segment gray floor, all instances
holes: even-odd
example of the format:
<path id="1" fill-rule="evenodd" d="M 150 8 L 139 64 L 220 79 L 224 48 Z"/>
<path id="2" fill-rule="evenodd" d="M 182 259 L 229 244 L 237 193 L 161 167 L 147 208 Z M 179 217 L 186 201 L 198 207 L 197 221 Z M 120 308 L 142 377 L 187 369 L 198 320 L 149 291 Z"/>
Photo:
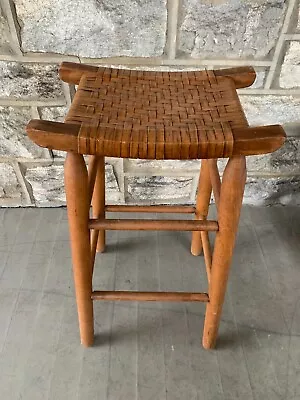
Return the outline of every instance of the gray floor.
<path id="1" fill-rule="evenodd" d="M 204 351 L 201 346 L 204 304 L 144 303 L 95 303 L 96 341 L 94 348 L 84 349 L 79 343 L 76 311 L 73 291 L 66 211 L 62 209 L 0 209 L 0 253 L 0 400 L 71 399 L 149 400 L 178 399 L 220 400 L 226 399 L 259 400 L 300 399 L 300 245 L 300 208 L 275 208 L 244 208 L 239 233 L 222 321 L 217 351 Z M 194 257 L 189 254 L 190 234 L 171 232 L 110 232 L 108 236 L 107 252 L 97 258 L 95 273 L 95 288 L 143 290 L 206 290 L 205 271 L 202 257 Z"/>

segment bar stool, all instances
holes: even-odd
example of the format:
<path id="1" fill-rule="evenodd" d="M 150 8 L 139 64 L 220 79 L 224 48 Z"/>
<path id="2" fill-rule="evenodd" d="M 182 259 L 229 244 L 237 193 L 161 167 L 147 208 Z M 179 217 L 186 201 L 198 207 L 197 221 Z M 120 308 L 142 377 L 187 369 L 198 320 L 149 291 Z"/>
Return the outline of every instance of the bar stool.
<path id="1" fill-rule="evenodd" d="M 255 71 L 250 67 L 245 67 L 212 71 L 180 72 L 149 72 L 113 69 L 63 62 L 59 70 L 60 78 L 65 82 L 79 85 L 64 123 L 36 120 L 30 121 L 26 129 L 30 138 L 40 146 L 68 152 L 65 163 L 65 183 L 75 286 L 81 341 L 84 346 L 92 346 L 94 337 L 93 300 L 178 301 L 194 301 L 207 302 L 203 336 L 203 345 L 207 350 L 215 346 L 240 213 L 246 177 L 245 156 L 274 152 L 284 143 L 285 133 L 281 126 L 249 127 L 235 89 L 249 86 L 255 81 Z M 173 230 L 192 231 L 191 253 L 198 256 L 203 250 L 208 280 L 208 293 L 160 292 L 92 291 L 92 281 L 95 253 L 105 251 L 105 230 Z M 104 156 L 115 157 L 166 160 L 202 159 L 197 197 L 195 207 L 185 206 L 151 206 L 105 205 L 105 177 Z M 130 212 L 134 211 L 147 212 L 194 213 L 194 220 L 106 219 L 106 211 Z M 207 219 L 210 200 L 213 191 L 218 213 L 218 221 Z M 229 158 L 221 181 L 217 166 L 217 158 Z M 215 247 L 212 254 L 208 235 L 209 231 L 216 231 Z M 90 155 L 88 172 L 82 155 Z M 90 218 L 90 206 L 92 202 L 92 218 Z"/>

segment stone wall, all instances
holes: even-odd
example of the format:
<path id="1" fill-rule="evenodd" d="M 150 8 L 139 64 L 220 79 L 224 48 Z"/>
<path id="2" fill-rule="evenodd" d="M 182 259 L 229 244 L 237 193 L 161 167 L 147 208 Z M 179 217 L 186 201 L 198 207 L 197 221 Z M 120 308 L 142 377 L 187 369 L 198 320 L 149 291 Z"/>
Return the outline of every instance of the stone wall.
<path id="1" fill-rule="evenodd" d="M 257 69 L 257 80 L 251 88 L 240 90 L 241 100 L 251 125 L 283 123 L 289 136 L 285 146 L 274 154 L 249 158 L 245 202 L 252 204 L 299 203 L 300 169 L 299 159 L 300 107 L 300 22 L 299 0 L 164 0 L 0 0 L 0 205 L 7 206 L 55 206 L 64 204 L 63 175 L 64 153 L 38 148 L 26 138 L 24 127 L 31 117 L 52 120 L 62 120 L 70 103 L 73 87 L 60 82 L 57 75 L 57 66 L 62 60 L 122 67 L 164 70 L 177 70 L 252 65 Z M 190 203 L 194 201 L 200 162 L 125 160 L 107 158 L 106 168 L 108 202 L 121 203 L 155 202 L 162 203 Z M 225 167 L 222 161 L 219 168 Z"/>

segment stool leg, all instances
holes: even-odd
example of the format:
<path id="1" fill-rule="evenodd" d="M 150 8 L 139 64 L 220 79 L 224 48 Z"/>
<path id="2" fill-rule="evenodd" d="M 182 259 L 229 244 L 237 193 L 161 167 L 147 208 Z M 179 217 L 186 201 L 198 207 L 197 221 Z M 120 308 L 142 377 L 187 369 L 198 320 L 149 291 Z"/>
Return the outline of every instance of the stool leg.
<path id="1" fill-rule="evenodd" d="M 93 344 L 94 334 L 93 309 L 93 302 L 91 298 L 92 288 L 92 272 L 90 242 L 90 233 L 88 228 L 89 214 L 89 206 L 88 176 L 86 166 L 82 155 L 68 152 L 65 163 L 65 185 L 70 234 L 75 287 L 81 342 L 84 346 L 89 346 Z"/>
<path id="2" fill-rule="evenodd" d="M 211 274 L 211 278 L 209 286 L 209 303 L 207 303 L 203 337 L 203 346 L 207 349 L 213 348 L 215 345 L 221 314 L 233 251 L 240 213 L 246 177 L 246 168 L 245 157 L 232 157 L 228 162 L 224 172 L 221 188 L 219 208 L 218 212 L 219 226 L 219 231 L 217 232 L 213 256 Z"/>
<path id="3" fill-rule="evenodd" d="M 95 184 L 93 197 L 92 202 L 93 218 L 105 218 L 105 161 L 104 157 L 98 157 L 98 161 L 97 174 Z M 97 248 L 97 252 L 103 252 L 105 249 L 105 231 L 100 229 L 98 236 Z"/>
<path id="4" fill-rule="evenodd" d="M 208 160 L 203 159 L 201 162 L 201 166 L 198 187 L 196 202 L 196 210 L 195 217 L 197 220 L 206 219 L 208 212 L 211 195 L 212 189 L 212 184 L 211 186 L 209 167 Z M 201 232 L 197 231 L 192 232 L 191 252 L 195 257 L 201 254 L 202 249 Z"/>
<path id="5" fill-rule="evenodd" d="M 214 195 L 215 205 L 216 203 L 216 207 L 218 210 L 219 203 L 220 191 L 221 183 L 219 174 L 218 170 L 217 161 L 219 160 L 215 159 L 211 159 L 209 160 L 208 161 L 210 174 L 210 178 L 212 186 L 212 190 Z"/>

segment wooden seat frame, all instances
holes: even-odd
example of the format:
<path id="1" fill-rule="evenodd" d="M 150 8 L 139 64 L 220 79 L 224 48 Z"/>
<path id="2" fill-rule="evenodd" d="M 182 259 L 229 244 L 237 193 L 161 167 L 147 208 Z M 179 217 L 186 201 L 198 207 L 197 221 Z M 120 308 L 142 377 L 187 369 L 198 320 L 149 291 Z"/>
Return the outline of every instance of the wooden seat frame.
<path id="1" fill-rule="evenodd" d="M 29 123 L 27 130 L 29 136 L 41 146 L 49 146 L 49 133 L 57 135 L 57 148 L 68 151 L 65 163 L 65 183 L 75 285 L 81 341 L 84 346 L 92 346 L 94 337 L 93 300 L 175 301 L 198 301 L 206 303 L 206 311 L 203 336 L 203 345 L 207 350 L 215 346 L 239 219 L 246 177 L 245 155 L 271 152 L 283 145 L 285 134 L 280 126 L 271 127 L 250 128 L 237 138 L 234 153 L 228 160 L 221 182 L 216 159 L 202 159 L 196 203 L 195 207 L 187 206 L 149 206 L 105 205 L 105 165 L 104 156 L 90 155 L 88 169 L 82 154 L 78 153 L 68 138 L 76 128 L 68 125 L 35 120 Z M 92 286 L 93 271 L 96 252 L 103 252 L 105 248 L 105 230 L 179 230 L 192 231 L 191 253 L 197 257 L 203 251 L 208 281 L 208 293 L 158 292 L 93 291 Z M 106 219 L 106 212 L 130 212 L 176 213 L 195 214 L 195 220 L 176 220 Z M 61 79 L 69 83 L 78 84 L 83 73 L 94 73 L 96 67 L 85 66 L 64 62 L 60 70 Z M 231 77 L 234 81 L 237 88 L 251 85 L 256 77 L 253 69 L 248 67 L 219 71 L 219 73 Z M 217 221 L 207 220 L 212 191 L 216 202 L 218 217 Z M 212 254 L 208 231 L 216 232 L 215 246 Z M 92 219 L 90 215 L 90 207 L 92 203 Z"/>

